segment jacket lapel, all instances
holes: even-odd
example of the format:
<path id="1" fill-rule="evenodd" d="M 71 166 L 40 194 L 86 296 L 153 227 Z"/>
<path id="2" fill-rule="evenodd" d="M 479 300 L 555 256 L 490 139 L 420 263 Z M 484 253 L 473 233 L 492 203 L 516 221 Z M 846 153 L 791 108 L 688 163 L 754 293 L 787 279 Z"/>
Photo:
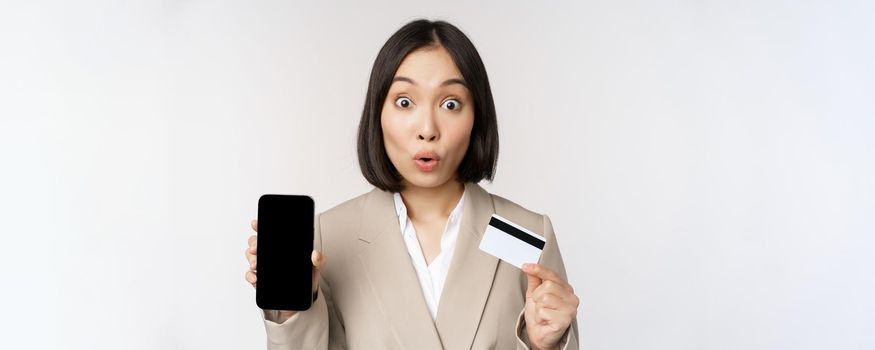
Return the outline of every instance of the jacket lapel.
<path id="1" fill-rule="evenodd" d="M 444 347 L 448 349 L 470 349 L 476 333 L 493 281 L 498 264 L 498 259 L 480 250 L 479 245 L 491 217 L 494 212 L 494 208 L 490 194 L 476 184 L 466 183 L 466 195 L 458 239 L 439 303 L 436 321 L 437 330 Z"/>
<path id="2" fill-rule="evenodd" d="M 376 298 L 376 302 L 388 321 L 386 327 L 390 327 L 402 349 L 442 349 L 441 339 L 438 334 L 424 298 L 417 276 L 401 234 L 392 194 L 375 188 L 369 194 L 363 209 L 359 235 L 359 240 L 367 245 L 358 256 Z"/>

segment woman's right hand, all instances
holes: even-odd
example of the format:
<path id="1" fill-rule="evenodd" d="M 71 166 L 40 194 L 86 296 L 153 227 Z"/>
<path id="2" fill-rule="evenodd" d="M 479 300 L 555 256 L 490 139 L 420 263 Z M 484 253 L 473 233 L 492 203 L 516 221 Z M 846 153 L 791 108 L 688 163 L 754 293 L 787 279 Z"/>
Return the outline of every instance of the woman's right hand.
<path id="1" fill-rule="evenodd" d="M 257 220 L 253 219 L 251 222 L 251 227 L 256 234 L 251 235 L 248 239 L 248 246 L 245 252 L 245 256 L 250 265 L 249 269 L 245 274 L 245 279 L 254 287 L 256 287 L 257 281 Z M 313 277 L 312 284 L 314 294 L 318 288 L 320 270 L 324 267 L 326 260 L 325 256 L 318 251 L 314 250 L 311 255 L 311 259 L 313 266 Z M 279 323 L 283 322 L 295 314 L 297 311 L 283 310 L 279 311 L 280 318 Z"/>

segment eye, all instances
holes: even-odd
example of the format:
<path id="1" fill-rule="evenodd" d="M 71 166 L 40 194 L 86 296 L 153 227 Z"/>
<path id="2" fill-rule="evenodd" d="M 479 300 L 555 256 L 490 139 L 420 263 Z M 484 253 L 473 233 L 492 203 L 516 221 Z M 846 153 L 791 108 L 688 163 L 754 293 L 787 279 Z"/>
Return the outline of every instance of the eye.
<path id="1" fill-rule="evenodd" d="M 409 108 L 412 103 L 412 102 L 409 98 L 405 97 L 398 97 L 395 101 L 395 105 L 402 108 Z"/>
<path id="2" fill-rule="evenodd" d="M 449 99 L 447 100 L 440 106 L 449 110 L 455 110 L 459 109 L 461 104 L 458 100 L 454 99 Z"/>

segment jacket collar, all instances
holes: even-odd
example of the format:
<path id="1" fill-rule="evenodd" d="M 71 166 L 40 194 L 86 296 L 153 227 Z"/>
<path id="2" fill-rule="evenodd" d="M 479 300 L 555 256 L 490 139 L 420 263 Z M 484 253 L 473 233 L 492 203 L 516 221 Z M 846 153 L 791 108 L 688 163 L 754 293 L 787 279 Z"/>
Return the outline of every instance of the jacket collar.
<path id="1" fill-rule="evenodd" d="M 367 196 L 363 210 L 358 237 L 364 244 L 359 257 L 377 301 L 396 338 L 403 348 L 433 349 L 448 348 L 471 348 L 498 264 L 498 259 L 479 250 L 479 244 L 494 210 L 491 195 L 477 184 L 465 183 L 466 198 L 463 204 L 459 235 L 438 308 L 437 318 L 433 321 L 427 307 L 414 269 L 401 234 L 392 193 L 374 189 Z"/>

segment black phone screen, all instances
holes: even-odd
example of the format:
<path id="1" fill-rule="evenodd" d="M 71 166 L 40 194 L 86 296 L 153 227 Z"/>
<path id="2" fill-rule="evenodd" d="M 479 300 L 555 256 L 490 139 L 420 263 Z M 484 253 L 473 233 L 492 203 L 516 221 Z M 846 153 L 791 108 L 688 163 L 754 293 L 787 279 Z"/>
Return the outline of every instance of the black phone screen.
<path id="1" fill-rule="evenodd" d="M 308 310 L 312 302 L 312 268 L 311 255 L 313 250 L 314 230 L 314 202 L 309 196 L 265 194 L 259 198 L 258 204 L 257 233 L 257 262 L 256 303 L 259 308 L 269 310 Z"/>

